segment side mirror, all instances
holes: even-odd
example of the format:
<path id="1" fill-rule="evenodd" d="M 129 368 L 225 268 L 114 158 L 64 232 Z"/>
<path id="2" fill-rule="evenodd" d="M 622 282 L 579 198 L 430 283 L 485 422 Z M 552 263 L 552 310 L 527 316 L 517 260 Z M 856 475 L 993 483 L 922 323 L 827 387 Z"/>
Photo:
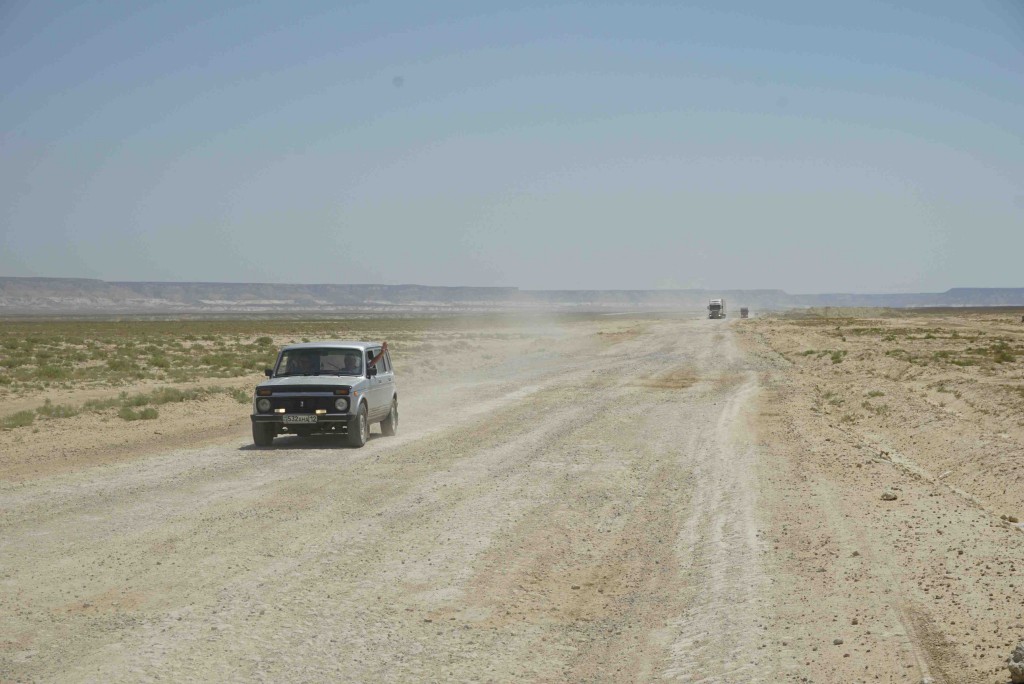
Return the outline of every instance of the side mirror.
<path id="1" fill-rule="evenodd" d="M 273 370 L 270 368 L 265 368 L 264 373 L 266 377 L 270 378 L 273 374 Z"/>
<path id="2" fill-rule="evenodd" d="M 376 376 L 378 371 L 377 367 L 374 365 L 369 367 L 367 371 L 368 377 L 372 377 Z"/>

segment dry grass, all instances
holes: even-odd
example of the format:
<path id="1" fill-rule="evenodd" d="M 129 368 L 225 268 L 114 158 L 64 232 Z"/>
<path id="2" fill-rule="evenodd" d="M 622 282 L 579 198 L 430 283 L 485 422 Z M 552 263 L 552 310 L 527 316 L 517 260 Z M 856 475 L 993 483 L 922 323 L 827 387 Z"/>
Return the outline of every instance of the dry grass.
<path id="1" fill-rule="evenodd" d="M 557 335 L 557 327 L 591 319 L 581 316 L 571 315 L 543 319 L 484 316 L 371 319 L 215 319 L 43 320 L 16 318 L 0 319 L 0 430 L 28 426 L 38 419 L 63 419 L 83 413 L 133 420 L 152 418 L 153 410 L 143 416 L 141 409 L 171 403 L 201 400 L 215 394 L 227 394 L 243 405 L 252 401 L 251 386 L 263 379 L 262 370 L 273 365 L 281 345 L 319 339 L 388 340 L 399 370 L 412 376 L 418 369 L 400 367 L 403 355 L 453 358 L 467 350 L 514 341 L 540 345 Z M 613 330 L 616 341 L 637 335 L 635 326 L 619 335 Z"/>
<path id="2" fill-rule="evenodd" d="M 236 389 L 214 386 L 213 387 L 181 389 L 171 387 L 161 388 L 152 392 L 131 394 L 122 391 L 117 397 L 87 401 L 80 405 L 62 404 L 54 404 L 47 398 L 44 405 L 34 410 L 23 410 L 0 418 L 0 428 L 24 427 L 31 424 L 36 417 L 49 420 L 75 417 L 82 413 L 102 414 L 117 409 L 116 415 L 124 420 L 155 419 L 158 415 L 157 410 L 153 407 L 164 404 L 198 400 L 220 394 L 227 394 L 240 403 L 247 404 L 253 399 L 249 390 Z"/>

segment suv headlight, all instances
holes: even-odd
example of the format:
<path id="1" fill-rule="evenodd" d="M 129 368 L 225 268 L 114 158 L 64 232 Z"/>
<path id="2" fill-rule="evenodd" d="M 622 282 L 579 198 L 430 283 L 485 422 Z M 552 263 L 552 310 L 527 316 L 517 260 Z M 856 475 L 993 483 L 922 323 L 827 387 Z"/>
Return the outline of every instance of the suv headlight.
<path id="1" fill-rule="evenodd" d="M 347 398 L 342 397 L 335 400 L 335 406 L 338 411 L 343 412 L 347 411 L 349 403 Z"/>
<path id="2" fill-rule="evenodd" d="M 268 412 L 271 407 L 271 401 L 266 398 L 262 398 L 257 400 L 256 405 L 258 411 L 263 412 Z"/>

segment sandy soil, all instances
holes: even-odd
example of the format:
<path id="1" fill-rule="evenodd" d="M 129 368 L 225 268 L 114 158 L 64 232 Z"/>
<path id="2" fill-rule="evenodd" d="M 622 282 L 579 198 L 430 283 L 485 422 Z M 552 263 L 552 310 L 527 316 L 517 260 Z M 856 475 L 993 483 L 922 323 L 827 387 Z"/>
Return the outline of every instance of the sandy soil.
<path id="1" fill-rule="evenodd" d="M 820 406 L 826 376 L 833 371 L 788 360 L 810 330 L 782 322 L 602 318 L 533 330 L 528 337 L 464 343 L 456 354 L 437 354 L 444 345 L 396 355 L 402 406 L 401 434 L 352 450 L 323 439 L 279 438 L 269 450 L 252 447 L 245 407 L 225 397 L 171 407 L 150 423 L 86 425 L 84 416 L 58 421 L 59 435 L 20 428 L 0 435 L 0 680 L 534 681 L 849 682 L 1002 682 L 1010 642 L 1024 637 L 1024 534 L 998 516 L 1014 499 L 986 486 L 964 465 L 954 486 L 880 417 L 844 423 Z M 1020 439 L 1009 431 L 1004 441 L 1020 453 Z"/>
<path id="2" fill-rule="evenodd" d="M 1021 407 L 1022 361 L 962 367 L 936 360 L 936 352 L 979 348 L 978 337 L 1006 337 L 1018 349 L 1024 341 L 1024 329 L 1003 317 L 973 315 L 820 321 L 770 318 L 739 322 L 740 346 L 772 368 L 763 374 L 758 432 L 765 462 L 772 463 L 764 488 L 769 543 L 768 573 L 778 582 L 771 630 L 777 640 L 785 634 L 790 671 L 828 682 L 872 680 L 879 674 L 882 681 L 1009 682 L 1004 660 L 1024 633 L 1024 527 L 1002 519 L 1024 513 L 1024 437 Z M 821 645 L 821 629 L 845 642 L 839 646 Z M 838 364 L 820 349 L 846 351 Z M 888 491 L 896 500 L 882 500 Z"/>

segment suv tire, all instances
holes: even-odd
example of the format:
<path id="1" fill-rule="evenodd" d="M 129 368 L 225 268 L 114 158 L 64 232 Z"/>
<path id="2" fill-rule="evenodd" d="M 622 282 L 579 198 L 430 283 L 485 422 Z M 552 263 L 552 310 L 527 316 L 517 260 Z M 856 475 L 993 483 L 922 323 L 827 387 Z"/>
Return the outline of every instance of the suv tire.
<path id="1" fill-rule="evenodd" d="M 386 436 L 395 436 L 397 432 L 399 419 L 398 412 L 397 399 L 393 399 L 390 412 L 386 418 L 381 423 L 382 434 Z"/>
<path id="2" fill-rule="evenodd" d="M 349 446 L 359 448 L 365 445 L 369 435 L 369 426 L 367 416 L 367 409 L 365 404 L 361 404 L 358 411 L 356 419 L 350 426 L 350 431 L 347 437 Z"/>
<path id="3" fill-rule="evenodd" d="M 275 435 L 275 426 L 270 423 L 253 423 L 252 428 L 253 440 L 256 446 L 264 447 L 271 446 Z"/>

